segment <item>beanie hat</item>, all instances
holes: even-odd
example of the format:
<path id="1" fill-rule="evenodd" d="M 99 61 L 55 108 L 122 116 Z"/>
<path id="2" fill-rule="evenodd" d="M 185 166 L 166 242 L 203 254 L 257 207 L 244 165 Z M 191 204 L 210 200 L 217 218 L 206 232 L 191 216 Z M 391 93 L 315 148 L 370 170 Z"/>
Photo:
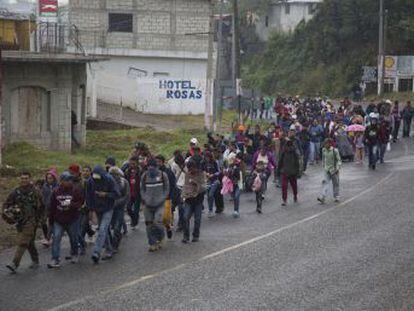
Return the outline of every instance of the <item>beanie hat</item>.
<path id="1" fill-rule="evenodd" d="M 114 157 L 108 157 L 106 160 L 105 164 L 107 164 L 111 166 L 115 166 L 116 165 L 116 161 Z"/>
<path id="2" fill-rule="evenodd" d="M 79 175 L 80 171 L 80 166 L 77 164 L 71 164 L 69 167 L 69 171 L 76 173 L 78 173 Z"/>
<path id="3" fill-rule="evenodd" d="M 63 181 L 72 181 L 73 179 L 73 175 L 71 174 L 67 171 L 63 172 L 60 176 L 60 180 Z"/>

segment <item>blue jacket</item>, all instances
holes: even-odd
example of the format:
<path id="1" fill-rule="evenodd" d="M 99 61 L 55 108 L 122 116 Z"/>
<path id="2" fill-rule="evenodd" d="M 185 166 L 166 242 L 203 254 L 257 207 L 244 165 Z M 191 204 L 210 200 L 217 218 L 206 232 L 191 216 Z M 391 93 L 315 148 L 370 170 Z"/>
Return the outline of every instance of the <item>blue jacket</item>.
<path id="1" fill-rule="evenodd" d="M 113 208 L 114 206 L 115 200 L 121 196 L 120 190 L 118 185 L 111 175 L 109 175 L 103 167 L 98 164 L 93 171 L 92 175 L 94 174 L 98 174 L 101 176 L 101 180 L 96 180 L 91 177 L 88 181 L 87 192 L 86 197 L 86 201 L 89 208 L 99 213 L 104 213 Z M 104 192 L 108 195 L 102 198 L 96 195 L 96 191 L 100 192 Z"/>

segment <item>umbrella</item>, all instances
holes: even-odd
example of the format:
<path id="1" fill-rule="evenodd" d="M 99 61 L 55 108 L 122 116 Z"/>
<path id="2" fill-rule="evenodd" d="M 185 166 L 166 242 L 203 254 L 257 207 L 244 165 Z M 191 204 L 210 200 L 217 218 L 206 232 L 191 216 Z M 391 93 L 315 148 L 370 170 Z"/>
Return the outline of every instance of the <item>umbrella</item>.
<path id="1" fill-rule="evenodd" d="M 355 124 L 348 126 L 346 129 L 347 132 L 363 132 L 365 131 L 365 127 L 359 124 Z"/>

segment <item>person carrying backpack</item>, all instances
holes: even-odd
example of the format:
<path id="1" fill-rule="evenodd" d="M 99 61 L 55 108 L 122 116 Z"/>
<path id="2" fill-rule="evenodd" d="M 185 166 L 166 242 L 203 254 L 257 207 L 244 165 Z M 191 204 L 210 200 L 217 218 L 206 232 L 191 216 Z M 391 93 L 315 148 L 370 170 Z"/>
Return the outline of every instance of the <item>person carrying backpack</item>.
<path id="1" fill-rule="evenodd" d="M 159 250 L 165 235 L 163 220 L 163 216 L 165 203 L 170 191 L 169 179 L 166 173 L 162 172 L 157 166 L 157 161 L 151 158 L 148 162 L 148 170 L 142 175 L 141 182 L 141 194 L 144 207 L 144 215 L 148 241 L 149 245 L 149 252 L 154 252 Z"/>
<path id="2" fill-rule="evenodd" d="M 327 139 L 324 144 L 324 148 L 322 150 L 322 162 L 324 173 L 324 178 L 322 184 L 322 194 L 316 199 L 322 204 L 324 204 L 329 191 L 330 183 L 332 183 L 333 187 L 333 194 L 335 203 L 339 203 L 339 173 L 342 163 L 340 155 L 338 149 L 334 147 L 334 141 L 331 139 Z"/>

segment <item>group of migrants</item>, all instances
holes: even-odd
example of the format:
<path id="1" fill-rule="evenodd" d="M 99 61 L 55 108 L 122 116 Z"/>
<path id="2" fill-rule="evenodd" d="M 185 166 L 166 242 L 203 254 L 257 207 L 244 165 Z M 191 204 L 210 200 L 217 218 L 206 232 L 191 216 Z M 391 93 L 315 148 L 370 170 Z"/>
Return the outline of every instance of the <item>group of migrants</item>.
<path id="1" fill-rule="evenodd" d="M 150 252 L 156 252 L 162 248 L 165 237 L 172 239 L 173 231 L 182 232 L 182 243 L 198 242 L 200 235 L 201 222 L 205 202 L 207 218 L 212 218 L 224 212 L 224 196 L 231 196 L 233 218 L 240 218 L 240 197 L 242 192 L 254 192 L 256 200 L 256 212 L 261 214 L 269 179 L 273 174 L 273 182 L 282 192 L 281 201 L 282 207 L 288 205 L 288 185 L 292 191 L 292 203 L 298 202 L 298 180 L 310 166 L 321 165 L 323 173 L 321 192 L 316 198 L 321 204 L 326 204 L 331 187 L 334 202 L 340 202 L 340 169 L 343 161 L 353 161 L 360 166 L 368 157 L 368 167 L 374 171 L 378 163 L 383 163 L 391 142 L 398 142 L 401 122 L 403 126 L 403 137 L 409 137 L 414 110 L 409 101 L 402 109 L 398 102 L 385 101 L 378 103 L 369 103 L 365 109 L 346 99 L 335 105 L 324 99 L 307 99 L 278 97 L 272 103 L 274 119 L 265 124 L 247 125 L 248 121 L 234 125 L 230 134 L 224 135 L 209 133 L 205 144 L 192 137 L 187 150 L 176 150 L 169 160 L 162 155 L 153 155 L 145 143 L 137 142 L 127 160 L 118 167 L 113 157 L 107 157 L 104 166 L 98 165 L 94 167 L 72 164 L 59 177 L 55 168 L 48 171 L 42 180 L 33 181 L 30 172 L 23 172 L 20 177 L 20 185 L 8 197 L 3 206 L 2 216 L 7 222 L 16 226 L 18 234 L 17 248 L 13 261 L 7 267 L 12 273 L 16 272 L 25 251 L 29 251 L 32 261 L 31 269 L 39 266 L 39 257 L 35 244 L 37 228 L 41 229 L 44 237 L 43 246 L 51 248 L 51 260 L 47 267 L 52 269 L 61 267 L 61 243 L 64 233 L 69 236 L 70 252 L 64 259 L 76 264 L 81 256 L 86 254 L 87 238 L 95 237 L 91 259 L 96 265 L 102 260 L 110 260 L 119 250 L 123 236 L 137 227 L 143 214 Z M 193 227 L 190 235 L 191 222 Z"/>

